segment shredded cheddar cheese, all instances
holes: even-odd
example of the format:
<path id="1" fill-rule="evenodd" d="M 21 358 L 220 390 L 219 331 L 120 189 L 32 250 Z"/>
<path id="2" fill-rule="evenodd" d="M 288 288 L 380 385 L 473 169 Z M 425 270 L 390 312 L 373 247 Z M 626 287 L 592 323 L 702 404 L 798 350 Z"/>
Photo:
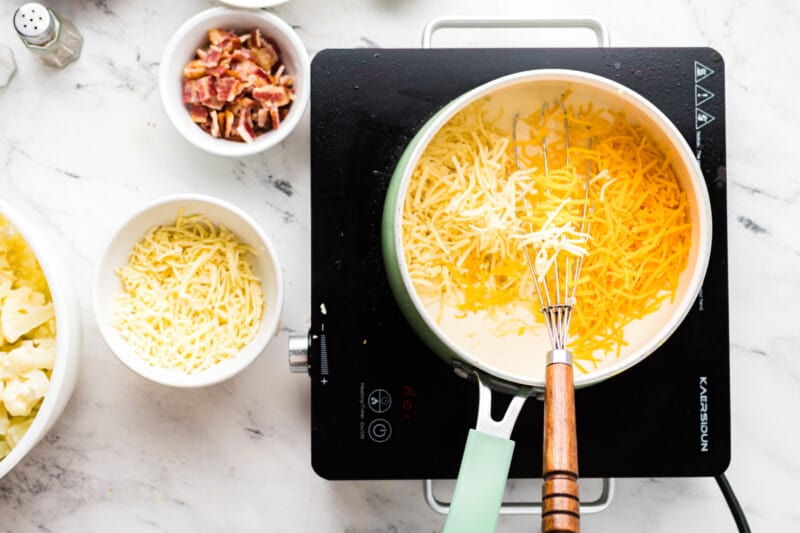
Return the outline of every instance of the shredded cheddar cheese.
<path id="1" fill-rule="evenodd" d="M 432 139 L 414 170 L 405 196 L 402 223 L 404 255 L 414 287 L 424 302 L 454 307 L 464 313 L 502 310 L 514 305 L 526 306 L 541 320 L 538 301 L 526 257 L 526 249 L 541 282 L 557 266 L 563 274 L 567 262 L 584 261 L 577 285 L 570 346 L 576 358 L 593 363 L 605 355 L 617 353 L 625 344 L 624 329 L 630 322 L 657 310 L 664 301 L 674 298 L 679 276 L 687 264 L 691 241 L 687 194 L 681 188 L 666 156 L 643 129 L 630 123 L 624 115 L 588 105 L 580 109 L 569 108 L 569 151 L 564 138 L 564 112 L 556 105 L 543 116 L 538 112 L 518 122 L 516 147 L 510 132 L 498 128 L 477 102 L 452 118 Z M 543 328 L 542 324 L 520 324 L 516 322 L 497 329 L 520 335 L 527 328 Z M 547 170 L 542 155 L 542 139 L 547 138 Z M 588 200 L 585 191 L 587 178 L 590 182 Z"/>
<path id="2" fill-rule="evenodd" d="M 177 370 L 190 374 L 202 371 L 233 356 L 254 337 L 259 327 L 264 307 L 264 297 L 260 282 L 247 260 L 247 254 L 256 252 L 251 248 L 239 242 L 234 234 L 201 215 L 184 216 L 181 210 L 174 225 L 152 227 L 130 253 L 128 265 L 117 270 L 125 291 L 117 300 L 114 312 L 114 326 L 137 354 L 154 366 Z"/>

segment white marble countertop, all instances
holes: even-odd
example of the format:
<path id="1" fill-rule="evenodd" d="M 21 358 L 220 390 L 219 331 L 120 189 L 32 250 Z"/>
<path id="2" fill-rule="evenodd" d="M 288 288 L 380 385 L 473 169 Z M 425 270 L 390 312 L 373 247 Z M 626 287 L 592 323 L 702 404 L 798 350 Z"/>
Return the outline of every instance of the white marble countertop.
<path id="1" fill-rule="evenodd" d="M 0 196 L 37 219 L 58 246 L 79 295 L 84 331 L 82 368 L 73 398 L 54 429 L 17 468 L 0 481 L 0 531 L 168 531 L 427 532 L 439 530 L 444 520 L 423 503 L 419 482 L 329 482 L 318 477 L 310 467 L 309 379 L 287 372 L 288 333 L 307 331 L 310 309 L 308 116 L 284 144 L 262 155 L 236 160 L 207 155 L 185 142 L 166 119 L 156 87 L 161 50 L 172 32 L 188 17 L 212 4 L 203 0 L 52 0 L 50 4 L 73 20 L 86 39 L 81 59 L 61 72 L 39 65 L 14 36 L 10 17 L 21 1 L 0 0 L 0 43 L 13 48 L 19 69 L 10 86 L 0 91 Z M 681 2 L 576 0 L 571 2 L 416 0 L 294 0 L 273 10 L 295 27 L 311 53 L 330 47 L 417 47 L 425 22 L 438 15 L 595 16 L 609 24 L 614 46 L 713 46 L 726 60 L 733 449 L 729 477 L 756 531 L 795 531 L 800 525 L 795 499 L 800 491 L 800 415 L 800 344 L 795 307 L 800 299 L 800 223 L 797 137 L 800 109 L 797 104 L 800 4 L 794 0 Z M 281 335 L 249 369 L 233 380 L 201 391 L 173 390 L 144 381 L 123 367 L 103 344 L 90 309 L 91 272 L 101 244 L 123 214 L 160 195 L 198 191 L 230 200 L 252 214 L 274 239 L 286 273 L 287 296 Z M 618 479 L 615 503 L 603 514 L 584 517 L 584 530 L 625 532 L 734 531 L 733 522 L 713 479 Z M 501 517 L 498 531 L 537 531 L 539 521 L 532 517 Z"/>

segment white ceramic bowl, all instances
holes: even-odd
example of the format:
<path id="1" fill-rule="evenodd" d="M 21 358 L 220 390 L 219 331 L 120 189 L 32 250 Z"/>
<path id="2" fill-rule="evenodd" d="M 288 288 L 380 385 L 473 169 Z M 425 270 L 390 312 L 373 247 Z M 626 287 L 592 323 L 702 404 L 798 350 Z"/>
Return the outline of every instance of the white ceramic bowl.
<path id="1" fill-rule="evenodd" d="M 310 67 L 308 53 L 294 30 L 285 22 L 276 16 L 263 10 L 252 10 L 217 7 L 201 12 L 186 21 L 176 32 L 167 44 L 162 56 L 159 73 L 159 85 L 161 98 L 168 117 L 180 133 L 194 145 L 210 153 L 232 157 L 245 156 L 261 152 L 281 142 L 298 124 L 308 104 L 310 89 Z M 277 129 L 262 134 L 251 143 L 246 143 L 213 137 L 192 121 L 188 110 L 182 99 L 182 74 L 184 66 L 195 57 L 196 50 L 208 44 L 207 31 L 215 28 L 241 32 L 259 28 L 264 36 L 275 41 L 280 51 L 280 57 L 286 68 L 286 73 L 294 77 L 295 99 L 286 117 Z"/>
<path id="2" fill-rule="evenodd" d="M 130 215 L 112 235 L 102 252 L 95 271 L 93 293 L 93 310 L 101 333 L 107 345 L 120 361 L 137 374 L 157 383 L 184 388 L 212 385 L 236 375 L 256 359 L 275 335 L 279 324 L 284 295 L 282 275 L 276 252 L 267 235 L 249 215 L 231 204 L 209 196 L 188 194 L 163 197 Z M 260 278 L 265 300 L 262 321 L 254 339 L 235 356 L 199 373 L 188 375 L 183 372 L 152 366 L 135 353 L 112 325 L 113 309 L 116 299 L 124 290 L 115 270 L 127 264 L 130 252 L 150 228 L 157 225 L 174 223 L 181 207 L 185 215 L 201 214 L 232 231 L 241 242 L 255 248 L 257 255 L 248 257 L 254 272 Z"/>
<path id="3" fill-rule="evenodd" d="M 0 461 L 0 478 L 6 475 L 35 446 L 54 424 L 64 409 L 74 389 L 78 373 L 81 338 L 80 317 L 76 300 L 73 294 L 68 275 L 62 262 L 58 261 L 53 247 L 35 224 L 0 199 L 0 215 L 7 219 L 22 236 L 35 254 L 47 280 L 54 306 L 56 322 L 56 353 L 49 386 L 38 412 L 28 431 L 14 449 Z"/>

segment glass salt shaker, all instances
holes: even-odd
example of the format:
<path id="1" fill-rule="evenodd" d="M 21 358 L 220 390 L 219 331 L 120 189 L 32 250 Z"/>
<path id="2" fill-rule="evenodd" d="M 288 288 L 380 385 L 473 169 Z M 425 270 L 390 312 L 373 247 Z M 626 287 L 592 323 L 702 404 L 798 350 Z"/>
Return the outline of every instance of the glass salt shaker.
<path id="1" fill-rule="evenodd" d="M 79 57 L 83 41 L 82 36 L 71 22 L 50 9 L 38 3 L 33 2 L 25 4 L 18 8 L 14 15 L 14 27 L 23 43 L 30 51 L 37 55 L 41 62 L 51 67 L 62 68 Z"/>

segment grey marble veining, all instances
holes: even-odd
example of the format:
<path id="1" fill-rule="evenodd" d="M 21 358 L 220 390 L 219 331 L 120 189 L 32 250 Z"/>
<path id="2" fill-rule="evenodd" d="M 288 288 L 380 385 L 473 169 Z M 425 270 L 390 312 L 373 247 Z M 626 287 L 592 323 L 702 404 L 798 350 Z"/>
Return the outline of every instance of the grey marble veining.
<path id="1" fill-rule="evenodd" d="M 233 160 L 207 155 L 185 142 L 166 119 L 158 94 L 157 77 L 161 51 L 174 30 L 191 15 L 214 4 L 208 1 L 62 0 L 50 3 L 74 21 L 86 39 L 81 59 L 61 72 L 40 66 L 12 32 L 11 15 L 20 2 L 0 0 L 0 43 L 13 48 L 19 69 L 9 87 L 0 90 L 0 195 L 35 218 L 56 244 L 78 292 L 84 324 L 83 364 L 75 394 L 56 426 L 23 462 L 0 482 L 0 531 L 106 531 L 431 532 L 440 530 L 444 519 L 426 508 L 418 482 L 329 482 L 318 478 L 310 468 L 308 379 L 287 372 L 287 334 L 308 329 L 310 297 L 308 115 L 285 143 L 262 155 Z M 755 531 L 795 531 L 800 525 L 796 496 L 800 491 L 800 416 L 800 337 L 795 310 L 800 297 L 800 228 L 797 129 L 800 119 L 798 103 L 800 4 L 794 0 L 681 2 L 638 1 L 547 3 L 501 0 L 488 4 L 474 0 L 343 0 L 332 2 L 293 0 L 272 10 L 295 27 L 311 53 L 330 47 L 417 47 L 424 23 L 438 15 L 597 16 L 609 25 L 616 46 L 713 46 L 726 58 L 727 170 L 733 412 L 733 458 L 728 473 Z M 230 200 L 252 215 L 272 237 L 283 264 L 287 293 L 280 335 L 247 371 L 226 383 L 199 391 L 174 391 L 143 381 L 118 363 L 103 344 L 92 316 L 89 291 L 97 253 L 123 214 L 156 197 L 175 192 L 203 192 Z M 715 483 L 709 479 L 619 479 L 616 500 L 606 513 L 583 517 L 584 531 L 663 533 L 678 531 L 729 532 L 735 528 Z M 538 531 L 533 517 L 502 517 L 497 531 Z M 521 482 L 515 492 L 530 490 Z"/>

